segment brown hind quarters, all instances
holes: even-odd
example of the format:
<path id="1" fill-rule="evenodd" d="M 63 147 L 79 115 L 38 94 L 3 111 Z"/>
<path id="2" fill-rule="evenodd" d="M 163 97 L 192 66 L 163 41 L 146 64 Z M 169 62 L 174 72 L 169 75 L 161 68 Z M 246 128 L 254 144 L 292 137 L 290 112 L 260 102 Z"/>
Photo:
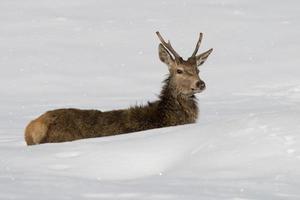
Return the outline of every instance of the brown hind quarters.
<path id="1" fill-rule="evenodd" d="M 27 144 L 27 145 L 31 145 L 40 144 L 45 137 L 48 129 L 48 127 L 45 121 L 45 114 L 30 122 L 27 126 L 25 130 L 25 140 Z"/>

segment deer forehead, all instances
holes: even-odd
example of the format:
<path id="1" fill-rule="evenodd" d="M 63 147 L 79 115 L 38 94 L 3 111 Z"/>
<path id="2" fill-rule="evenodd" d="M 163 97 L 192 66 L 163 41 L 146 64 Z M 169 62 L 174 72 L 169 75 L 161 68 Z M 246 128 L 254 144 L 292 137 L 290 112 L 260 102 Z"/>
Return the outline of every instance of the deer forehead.
<path id="1" fill-rule="evenodd" d="M 184 69 L 186 71 L 195 72 L 197 71 L 197 67 L 196 64 L 191 63 L 187 61 L 182 61 L 184 62 L 177 63 L 173 66 L 176 68 Z"/>

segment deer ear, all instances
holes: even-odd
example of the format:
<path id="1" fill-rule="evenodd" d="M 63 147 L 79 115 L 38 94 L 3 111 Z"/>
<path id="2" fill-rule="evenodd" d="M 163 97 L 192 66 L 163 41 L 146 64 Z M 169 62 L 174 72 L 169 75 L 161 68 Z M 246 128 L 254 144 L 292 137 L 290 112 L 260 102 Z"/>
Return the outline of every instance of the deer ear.
<path id="1" fill-rule="evenodd" d="M 161 44 L 159 44 L 159 57 L 162 62 L 169 66 L 174 63 L 174 60 L 171 55 L 165 47 Z"/>
<path id="2" fill-rule="evenodd" d="M 212 48 L 207 51 L 201 54 L 196 56 L 196 62 L 197 66 L 199 66 L 203 64 L 207 59 L 209 55 L 210 55 L 213 50 Z"/>

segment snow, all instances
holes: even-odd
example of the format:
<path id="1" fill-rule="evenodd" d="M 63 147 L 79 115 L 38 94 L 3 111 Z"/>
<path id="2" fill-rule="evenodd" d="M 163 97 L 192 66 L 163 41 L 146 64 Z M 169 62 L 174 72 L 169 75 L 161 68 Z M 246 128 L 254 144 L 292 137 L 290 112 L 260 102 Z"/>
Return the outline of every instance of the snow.
<path id="1" fill-rule="evenodd" d="M 0 1 L 0 95 L 0 199 L 157 199 L 188 200 L 232 199 L 236 200 L 261 199 L 300 199 L 300 122 L 300 60 L 298 55 L 300 41 L 299 2 L 295 1 L 221 0 L 203 1 L 189 0 L 139 1 L 51 0 Z M 200 107 L 200 118 L 196 124 L 151 130 L 119 136 L 90 139 L 58 144 L 49 144 L 26 147 L 23 137 L 24 128 L 29 121 L 47 110 L 65 107 L 108 110 L 122 108 L 156 99 L 168 68 L 159 61 L 157 53 L 158 40 L 155 33 L 158 29 L 183 56 L 191 55 L 200 30 L 204 33 L 201 51 L 214 47 L 214 51 L 206 63 L 201 68 L 201 78 L 207 83 L 207 90 L 198 95 Z"/>

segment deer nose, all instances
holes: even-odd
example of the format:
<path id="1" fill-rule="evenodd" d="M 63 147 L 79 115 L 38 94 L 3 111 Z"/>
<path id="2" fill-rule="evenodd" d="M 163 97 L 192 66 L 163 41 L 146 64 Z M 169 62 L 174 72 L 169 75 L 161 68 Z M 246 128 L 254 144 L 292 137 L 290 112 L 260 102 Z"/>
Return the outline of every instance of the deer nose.
<path id="1" fill-rule="evenodd" d="M 201 90 L 205 89 L 205 87 L 206 87 L 204 82 L 202 81 L 197 81 L 196 83 L 196 87 L 200 89 Z"/>

